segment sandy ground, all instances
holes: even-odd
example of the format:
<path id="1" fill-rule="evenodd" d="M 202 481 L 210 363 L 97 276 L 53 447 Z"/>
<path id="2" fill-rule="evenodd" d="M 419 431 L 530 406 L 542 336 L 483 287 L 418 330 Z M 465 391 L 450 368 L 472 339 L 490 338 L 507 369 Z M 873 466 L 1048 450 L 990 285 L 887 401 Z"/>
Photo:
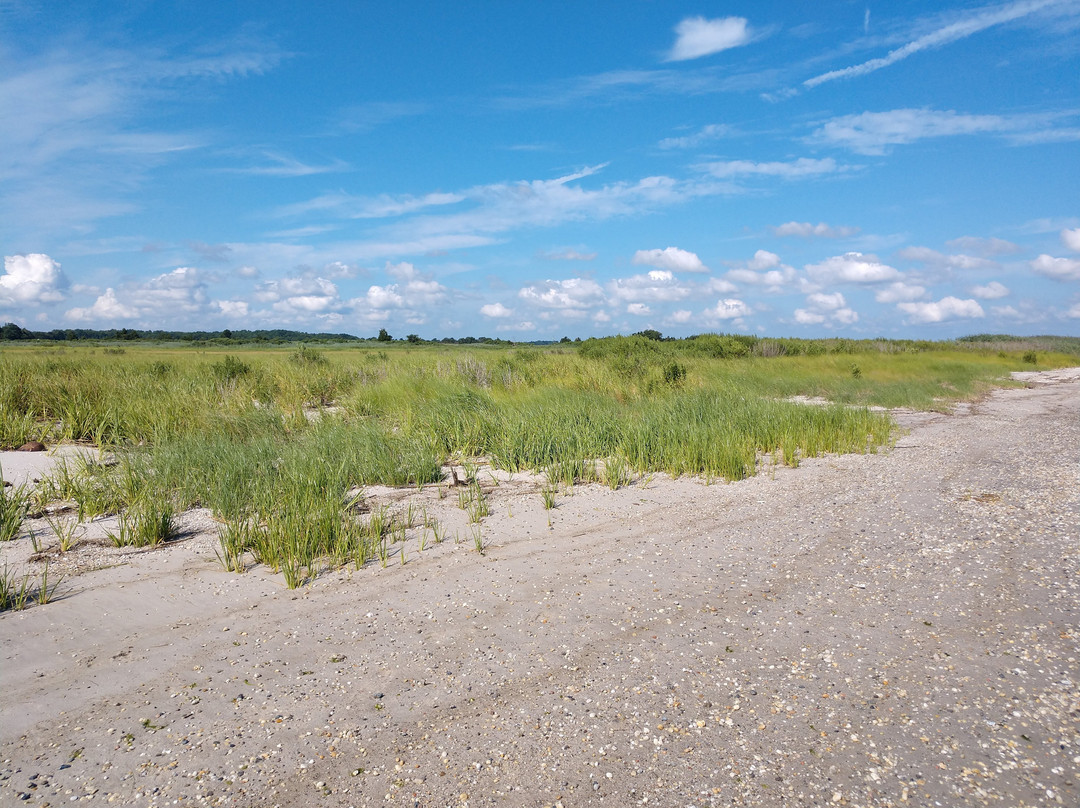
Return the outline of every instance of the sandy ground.
<path id="1" fill-rule="evenodd" d="M 242 575 L 222 572 L 213 557 L 213 524 L 205 512 L 186 515 L 187 538 L 157 551 L 124 552 L 99 545 L 106 525 L 91 525 L 81 548 L 53 562 L 70 570 L 56 602 L 0 617 L 0 805 L 55 806 L 82 801 L 128 805 L 349 806 L 611 805 L 696 806 L 743 805 L 1080 805 L 1080 369 L 1028 377 L 1029 388 L 1004 390 L 950 415 L 904 413 L 905 433 L 888 453 L 816 459 L 730 485 L 653 477 L 621 489 L 579 485 L 546 512 L 535 479 L 487 475 L 492 514 L 484 520 L 480 555 L 453 492 L 441 499 L 435 487 L 410 495 L 447 524 L 448 538 L 421 551 L 413 533 L 403 563 L 324 573 L 300 591 L 258 567 Z M 29 538 L 2 547 L 3 563 L 27 564 Z M 373 501 L 401 500 L 402 492 L 372 489 Z"/>

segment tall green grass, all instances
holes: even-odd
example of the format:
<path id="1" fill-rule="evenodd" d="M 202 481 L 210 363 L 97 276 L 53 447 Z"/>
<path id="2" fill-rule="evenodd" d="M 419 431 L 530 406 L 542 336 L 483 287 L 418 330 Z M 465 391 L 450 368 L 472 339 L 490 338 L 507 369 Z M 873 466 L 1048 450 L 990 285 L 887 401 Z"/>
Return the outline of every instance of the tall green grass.
<path id="1" fill-rule="evenodd" d="M 501 469 L 547 471 L 550 493 L 582 479 L 619 487 L 635 473 L 695 474 L 710 479 L 737 480 L 755 474 L 765 456 L 790 465 L 828 452 L 871 452 L 891 440 L 892 421 L 869 406 L 945 409 L 1004 381 L 1009 370 L 1030 369 L 1030 345 L 979 347 L 915 343 L 769 340 L 705 334 L 690 340 L 660 341 L 638 336 L 585 341 L 578 346 L 445 348 L 436 346 L 327 349 L 198 351 L 128 346 L 125 353 L 21 348 L 0 353 L 0 445 L 13 447 L 30 438 L 85 442 L 113 449 L 116 464 L 73 461 L 62 466 L 34 494 L 39 500 L 68 499 L 76 503 L 80 520 L 119 513 L 118 543 L 152 544 L 170 539 L 174 512 L 193 505 L 208 506 L 222 521 L 219 557 L 226 568 L 239 571 L 255 560 L 281 572 L 292 587 L 318 574 L 321 563 L 388 563 L 391 551 L 415 525 L 413 520 L 357 512 L 348 492 L 369 484 L 420 485 L 438 481 L 445 461 L 485 457 Z M 463 493 L 472 523 L 483 521 L 487 504 L 478 486 Z M 1038 367 L 1077 363 L 1078 357 L 1039 349 Z M 5 495 L 0 522 L 22 523 L 14 492 Z M 813 408 L 790 402 L 791 396 L 818 396 L 833 404 Z"/>

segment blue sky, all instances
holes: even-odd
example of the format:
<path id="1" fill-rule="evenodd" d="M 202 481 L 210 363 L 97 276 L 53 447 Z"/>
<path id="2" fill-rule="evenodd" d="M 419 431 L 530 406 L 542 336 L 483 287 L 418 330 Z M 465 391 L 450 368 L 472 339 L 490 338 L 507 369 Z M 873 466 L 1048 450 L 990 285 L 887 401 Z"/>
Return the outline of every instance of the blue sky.
<path id="1" fill-rule="evenodd" d="M 944 338 L 982 332 L 1080 334 L 1080 1 L 1020 0 L 1013 2 L 457 2 L 45 2 L 0 0 L 0 319 L 33 328 L 110 327 L 197 329 L 280 327 L 370 335 L 489 336 L 531 340 L 657 330 L 674 337 L 717 330 L 761 335 Z"/>

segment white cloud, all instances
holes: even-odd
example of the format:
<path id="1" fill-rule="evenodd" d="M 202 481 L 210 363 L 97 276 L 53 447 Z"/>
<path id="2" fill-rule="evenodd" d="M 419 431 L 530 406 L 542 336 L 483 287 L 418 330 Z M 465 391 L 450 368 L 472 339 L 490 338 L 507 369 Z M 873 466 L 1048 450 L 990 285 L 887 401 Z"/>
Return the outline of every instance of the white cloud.
<path id="1" fill-rule="evenodd" d="M 513 315 L 514 310 L 506 307 L 501 303 L 497 302 L 493 304 L 486 304 L 480 308 L 480 313 L 485 316 L 491 318 L 505 318 Z"/>
<path id="2" fill-rule="evenodd" d="M 885 154 L 889 146 L 907 144 L 926 138 L 1006 131 L 1017 128 L 1019 124 L 995 115 L 966 115 L 952 110 L 910 109 L 897 109 L 884 112 L 867 112 L 833 118 L 814 131 L 810 140 L 848 148 L 858 153 L 870 155 Z"/>
<path id="3" fill-rule="evenodd" d="M 948 296 L 937 302 L 904 302 L 897 304 L 897 308 L 910 316 L 910 322 L 919 323 L 934 323 L 957 319 L 974 318 L 980 318 L 984 316 L 984 312 L 981 306 L 973 299 L 962 300 L 952 296 Z"/>
<path id="4" fill-rule="evenodd" d="M 709 270 L 695 253 L 675 247 L 668 247 L 664 249 L 637 250 L 632 259 L 633 265 L 646 265 L 676 272 L 705 272 Z"/>
<path id="5" fill-rule="evenodd" d="M 838 292 L 833 294 L 815 293 L 807 296 L 807 302 L 814 308 L 820 310 L 833 311 L 844 307 L 846 303 L 844 295 Z"/>
<path id="6" fill-rule="evenodd" d="M 1071 307 L 1066 313 L 1067 317 L 1080 319 L 1080 301 Z"/>
<path id="7" fill-rule="evenodd" d="M 721 138 L 729 133 L 730 127 L 720 124 L 711 124 L 703 127 L 693 134 L 677 137 L 670 137 L 662 140 L 657 144 L 660 149 L 685 149 L 694 148 L 707 142 Z"/>
<path id="8" fill-rule="evenodd" d="M 740 283 L 752 285 L 765 286 L 768 292 L 776 292 L 781 291 L 783 287 L 793 283 L 798 278 L 795 269 L 783 263 L 777 254 L 765 250 L 759 249 L 743 268 L 736 268 L 726 273 L 728 279 Z"/>
<path id="9" fill-rule="evenodd" d="M 1069 249 L 1076 252 L 1080 252 L 1080 227 L 1073 229 L 1063 229 L 1060 234 L 1061 241 L 1064 246 Z"/>
<path id="10" fill-rule="evenodd" d="M 823 324 L 826 320 L 825 315 L 820 313 L 811 311 L 806 309 L 799 308 L 794 310 L 793 314 L 796 322 L 801 324 L 812 325 L 816 325 Z"/>
<path id="11" fill-rule="evenodd" d="M 566 249 L 541 253 L 541 257 L 547 260 L 591 261 L 597 257 L 597 252 L 583 252 L 570 248 Z"/>
<path id="12" fill-rule="evenodd" d="M 549 308 L 567 310 L 578 310 L 602 304 L 604 300 L 603 290 L 599 284 L 589 279 L 572 278 L 564 280 L 547 280 L 542 283 L 522 288 L 519 292 L 519 298 L 527 302 Z"/>
<path id="13" fill-rule="evenodd" d="M 139 312 L 135 309 L 120 302 L 112 288 L 108 288 L 89 308 L 74 308 L 67 311 L 65 317 L 72 322 L 101 321 L 107 322 L 119 319 L 131 319 L 139 316 Z"/>
<path id="14" fill-rule="evenodd" d="M 1043 253 L 1029 263 L 1033 269 L 1037 273 L 1056 280 L 1065 281 L 1080 280 L 1080 260 L 1054 257 Z"/>
<path id="15" fill-rule="evenodd" d="M 889 52 L 885 56 L 869 60 L 862 63 L 824 73 L 804 81 L 803 85 L 809 88 L 834 80 L 864 75 L 894 64 L 920 51 L 937 48 L 965 38 L 989 28 L 1027 16 L 1049 6 L 1057 4 L 1060 0 L 1021 0 L 1014 2 L 981 8 L 926 33 Z"/>
<path id="16" fill-rule="evenodd" d="M 714 308 L 706 310 L 707 315 L 723 320 L 730 320 L 747 316 L 752 313 L 751 308 L 743 301 L 739 299 L 721 299 Z"/>
<path id="17" fill-rule="evenodd" d="M 729 294 L 737 291 L 738 286 L 726 280 L 718 278 L 709 278 L 703 286 L 702 291 L 706 294 Z"/>
<path id="18" fill-rule="evenodd" d="M 142 318 L 145 322 L 156 325 L 176 319 L 180 315 L 204 314 L 222 310 L 220 306 L 209 301 L 207 293 L 207 285 L 198 269 L 191 267 L 181 267 L 143 282 L 127 284 L 118 291 L 111 287 L 98 297 L 90 307 L 78 307 L 66 311 L 66 317 L 73 321 L 96 321 L 106 325 L 113 320 Z"/>
<path id="19" fill-rule="evenodd" d="M 690 310 L 677 310 L 672 312 L 668 319 L 671 324 L 684 324 L 690 322 L 693 315 Z"/>
<path id="20" fill-rule="evenodd" d="M 807 308 L 799 308 L 794 311 L 795 321 L 801 324 L 823 324 L 827 322 L 834 326 L 841 325 L 851 325 L 858 321 L 860 315 L 848 306 L 842 293 L 823 293 L 817 292 L 806 296 Z"/>
<path id="21" fill-rule="evenodd" d="M 971 292 L 976 298 L 985 299 L 997 299 L 1007 296 L 1011 293 L 1010 290 L 998 281 L 992 281 L 985 285 L 978 285 L 972 288 Z"/>
<path id="22" fill-rule="evenodd" d="M 781 265 L 781 258 L 776 254 L 759 248 L 755 253 L 753 257 L 747 264 L 748 269 L 756 271 L 770 269 Z"/>
<path id="23" fill-rule="evenodd" d="M 901 275 L 899 271 L 892 267 L 881 263 L 873 256 L 866 256 L 858 252 L 850 252 L 840 256 L 831 257 L 820 263 L 806 266 L 806 270 L 811 279 L 821 283 L 834 282 L 863 283 L 874 283 L 898 279 Z"/>
<path id="24" fill-rule="evenodd" d="M 342 304 L 336 284 L 325 278 L 308 275 L 303 275 L 299 277 L 285 278 L 278 281 L 268 281 L 257 285 L 254 294 L 256 299 L 265 303 L 272 303 L 274 310 L 284 314 L 306 312 L 323 312 L 339 308 Z"/>
<path id="25" fill-rule="evenodd" d="M 22 304 L 34 304 L 58 302 L 64 298 L 63 290 L 69 285 L 60 264 L 47 255 L 39 253 L 32 253 L 24 255 L 4 256 L 4 272 L 0 277 L 0 302 L 6 302 Z"/>
<path id="26" fill-rule="evenodd" d="M 974 252 L 986 257 L 990 256 L 1016 253 L 1022 250 L 1019 246 L 1006 240 L 994 237 L 987 238 L 964 236 L 946 242 L 946 245 L 952 248 Z"/>
<path id="27" fill-rule="evenodd" d="M 947 255 L 926 247 L 915 246 L 902 249 L 898 253 L 902 258 L 946 269 L 967 270 L 979 270 L 999 267 L 997 263 L 988 259 L 964 254 L 957 254 Z"/>
<path id="28" fill-rule="evenodd" d="M 627 305 L 626 311 L 630 314 L 640 316 L 647 316 L 651 314 L 651 310 L 647 305 L 640 303 L 632 303 Z"/>
<path id="29" fill-rule="evenodd" d="M 398 294 L 394 285 L 386 287 L 378 285 L 372 285 L 368 289 L 364 299 L 369 307 L 376 310 L 382 310 L 392 308 L 399 308 L 404 306 L 405 302 L 404 298 Z"/>
<path id="30" fill-rule="evenodd" d="M 222 316 L 233 317 L 247 317 L 249 312 L 249 305 L 247 301 L 237 300 L 221 300 L 214 302 Z"/>
<path id="31" fill-rule="evenodd" d="M 839 166 L 833 158 L 815 159 L 806 157 L 786 162 L 758 162 L 745 160 L 717 161 L 702 164 L 696 167 L 717 178 L 726 179 L 744 176 L 773 176 L 785 179 L 794 179 L 846 171 L 846 167 Z"/>
<path id="32" fill-rule="evenodd" d="M 668 302 L 682 300 L 694 293 L 689 286 L 682 285 L 670 270 L 652 270 L 646 274 L 613 280 L 607 285 L 611 299 L 615 301 L 646 302 Z"/>
<path id="33" fill-rule="evenodd" d="M 259 277 L 260 273 L 258 269 L 252 266 L 244 265 L 235 270 L 235 274 L 240 277 L 250 279 Z"/>
<path id="34" fill-rule="evenodd" d="M 687 18 L 678 23 L 675 29 L 677 38 L 667 58 L 668 61 L 683 61 L 697 58 L 747 44 L 752 38 L 747 19 L 740 17 L 732 17 L 712 19 L 697 16 Z"/>
<path id="35" fill-rule="evenodd" d="M 924 296 L 926 292 L 926 288 L 920 285 L 906 283 L 902 281 L 897 281 L 881 289 L 875 293 L 875 300 L 880 303 L 892 303 L 916 300 Z"/>
<path id="36" fill-rule="evenodd" d="M 780 237 L 795 236 L 806 238 L 813 237 L 836 238 L 844 238 L 852 236 L 860 232 L 860 228 L 844 226 L 833 227 L 822 222 L 815 225 L 809 222 L 800 222 L 792 221 L 772 228 L 773 234 Z"/>

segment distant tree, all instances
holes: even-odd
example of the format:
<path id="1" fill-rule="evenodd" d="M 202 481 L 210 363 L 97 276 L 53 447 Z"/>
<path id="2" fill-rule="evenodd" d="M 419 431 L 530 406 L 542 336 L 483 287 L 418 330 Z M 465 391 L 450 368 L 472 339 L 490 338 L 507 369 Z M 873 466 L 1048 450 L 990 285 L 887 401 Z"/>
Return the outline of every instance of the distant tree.
<path id="1" fill-rule="evenodd" d="M 417 344 L 421 342 L 421 338 L 416 334 L 408 334 L 406 338 L 408 342 L 413 344 Z"/>
<path id="2" fill-rule="evenodd" d="M 24 331 L 21 327 L 14 323 L 8 322 L 0 329 L 0 340 L 17 340 L 24 339 Z"/>
<path id="3" fill-rule="evenodd" d="M 662 340 L 662 333 L 653 329 L 646 329 L 636 334 L 637 336 L 641 336 L 651 340 L 658 341 Z"/>
<path id="4" fill-rule="evenodd" d="M 393 340 L 392 336 L 389 334 L 385 328 L 381 328 L 379 332 L 377 340 L 381 342 L 389 342 Z"/>
<path id="5" fill-rule="evenodd" d="M 563 336 L 559 341 L 559 342 L 564 344 L 567 343 L 571 343 L 571 339 L 567 336 Z"/>
<path id="6" fill-rule="evenodd" d="M 231 339 L 233 335 L 230 329 L 227 328 L 222 330 L 221 336 L 226 339 Z"/>

